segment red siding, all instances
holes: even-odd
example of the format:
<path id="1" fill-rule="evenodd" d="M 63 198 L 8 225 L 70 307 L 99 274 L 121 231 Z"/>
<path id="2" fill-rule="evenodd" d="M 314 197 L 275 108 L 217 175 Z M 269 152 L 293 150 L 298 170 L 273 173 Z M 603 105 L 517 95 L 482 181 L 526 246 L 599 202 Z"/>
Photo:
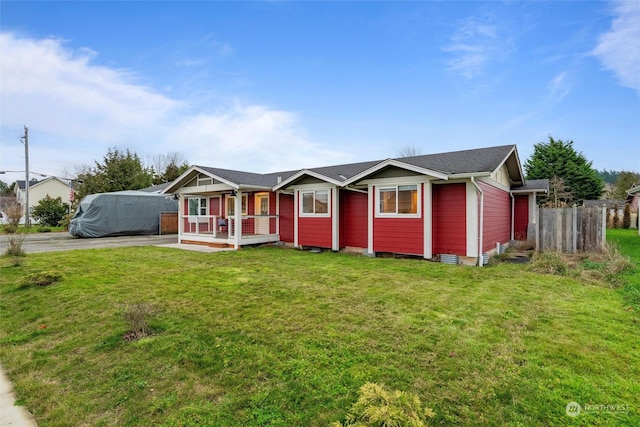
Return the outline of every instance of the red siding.
<path id="1" fill-rule="evenodd" d="M 376 218 L 374 213 L 374 252 L 389 252 L 401 254 L 424 255 L 424 221 L 422 217 L 418 218 Z M 421 201 L 419 209 L 423 216 L 423 204 Z M 375 213 L 376 200 L 373 208 Z M 422 192 L 422 199 L 424 196 L 424 192 Z M 373 187 L 371 191 L 376 191 Z"/>
<path id="2" fill-rule="evenodd" d="M 294 199 L 293 195 L 283 194 L 278 195 L 280 199 L 279 212 L 279 220 L 280 226 L 279 230 L 280 234 L 280 240 L 289 243 L 294 243 Z"/>
<path id="3" fill-rule="evenodd" d="M 368 195 L 366 194 L 352 191 L 340 190 L 340 247 L 351 246 L 353 247 L 366 248 L 368 244 L 368 215 L 367 211 L 368 207 Z"/>
<path id="4" fill-rule="evenodd" d="M 432 228 L 433 250 L 433 254 L 454 254 L 466 256 L 466 183 L 455 183 L 453 184 L 447 184 L 433 185 L 432 207 Z"/>
<path id="5" fill-rule="evenodd" d="M 299 214 L 298 219 L 298 244 L 302 246 L 308 246 L 324 248 L 332 248 L 332 220 L 331 216 L 327 217 L 301 217 Z M 329 190 L 329 197 L 332 201 L 332 192 L 337 190 Z M 300 206 L 294 207 L 297 209 L 300 215 Z"/>
<path id="6" fill-rule="evenodd" d="M 276 207 L 276 203 L 277 197 L 276 193 L 270 191 L 269 196 L 269 214 L 271 215 L 275 215 L 277 210 Z M 269 232 L 272 233 L 276 233 L 276 224 L 277 218 L 273 217 L 275 218 L 270 218 L 269 223 L 270 221 Z"/>
<path id="7" fill-rule="evenodd" d="M 483 219 L 484 223 L 483 230 L 483 252 L 490 250 L 496 246 L 496 242 L 505 243 L 510 240 L 511 220 L 511 200 L 508 192 L 484 183 L 478 182 L 483 192 L 484 206 L 484 215 Z"/>
<path id="8" fill-rule="evenodd" d="M 213 197 L 209 199 L 210 209 L 209 215 L 215 215 L 219 216 L 221 211 L 220 206 L 220 198 L 218 197 Z"/>
<path id="9" fill-rule="evenodd" d="M 529 195 L 515 195 L 514 198 L 514 238 L 517 240 L 526 240 L 527 236 L 527 231 L 529 220 Z"/>
<path id="10" fill-rule="evenodd" d="M 323 217 L 319 218 L 307 217 L 298 217 L 298 244 L 302 246 L 308 246 L 324 248 L 332 248 L 332 238 L 331 217 L 327 218 Z"/>

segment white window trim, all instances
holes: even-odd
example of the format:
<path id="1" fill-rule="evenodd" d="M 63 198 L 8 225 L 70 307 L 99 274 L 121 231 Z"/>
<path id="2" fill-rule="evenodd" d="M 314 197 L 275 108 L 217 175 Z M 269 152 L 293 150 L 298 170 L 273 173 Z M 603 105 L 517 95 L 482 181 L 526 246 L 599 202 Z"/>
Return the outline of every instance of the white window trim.
<path id="1" fill-rule="evenodd" d="M 210 202 L 209 198 L 200 196 L 191 196 L 187 198 L 187 215 L 190 216 L 205 216 L 209 215 L 210 209 Z M 190 210 L 191 204 L 191 200 L 197 200 L 198 202 L 197 212 L 195 215 L 191 214 Z M 203 207 L 201 201 L 205 199 L 205 214 L 202 214 L 201 211 Z"/>
<path id="2" fill-rule="evenodd" d="M 229 197 L 230 196 L 226 197 L 225 196 L 225 201 L 224 212 L 226 217 L 231 217 L 235 216 L 235 209 L 233 213 L 229 213 L 229 200 L 234 200 L 234 204 L 237 196 L 233 196 Z M 241 205 L 245 205 L 246 209 L 241 212 L 242 217 L 243 216 L 247 216 L 248 206 L 248 194 L 243 192 L 242 196 L 242 200 Z"/>
<path id="3" fill-rule="evenodd" d="M 422 218 L 422 212 L 421 207 L 422 199 L 422 185 L 419 183 L 397 183 L 399 184 L 385 185 L 377 185 L 375 193 L 376 197 L 374 203 L 375 207 L 376 218 Z M 395 188 L 396 192 L 396 211 L 398 207 L 397 199 L 398 195 L 398 187 L 403 186 L 410 186 L 416 186 L 417 196 L 417 200 L 416 205 L 417 209 L 417 213 L 385 213 L 380 211 L 380 194 L 381 190 L 385 190 L 391 188 Z"/>
<path id="4" fill-rule="evenodd" d="M 332 207 L 332 188 L 319 188 L 321 189 L 316 189 L 300 190 L 296 192 L 299 193 L 298 202 L 298 208 L 299 216 L 302 217 L 326 218 L 331 217 Z M 304 193 L 314 193 L 314 201 L 316 192 L 322 192 L 327 192 L 327 202 L 328 204 L 326 213 L 307 213 L 303 212 Z M 314 209 L 315 211 L 315 204 Z"/>

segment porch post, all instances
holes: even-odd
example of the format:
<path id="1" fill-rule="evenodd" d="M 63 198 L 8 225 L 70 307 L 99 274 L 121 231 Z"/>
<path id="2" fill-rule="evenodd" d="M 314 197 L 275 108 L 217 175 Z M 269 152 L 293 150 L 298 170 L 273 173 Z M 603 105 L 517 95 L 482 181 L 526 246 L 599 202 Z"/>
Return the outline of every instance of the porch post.
<path id="1" fill-rule="evenodd" d="M 275 193 L 276 199 L 276 216 L 275 227 L 275 231 L 278 236 L 278 240 L 279 239 L 280 229 L 280 193 L 279 191 Z"/>
<path id="2" fill-rule="evenodd" d="M 367 255 L 371 256 L 375 256 L 374 247 L 374 204 L 375 190 L 375 186 L 369 184 L 368 189 L 368 217 L 367 224 L 368 242 Z"/>
<path id="3" fill-rule="evenodd" d="M 338 187 L 331 188 L 332 200 L 332 251 L 339 251 L 339 191 Z"/>
<path id="4" fill-rule="evenodd" d="M 235 225 L 234 236 L 234 247 L 236 250 L 240 248 L 240 243 L 242 235 L 242 192 L 238 190 L 236 193 L 234 205 L 234 221 Z"/>
<path id="5" fill-rule="evenodd" d="M 433 257 L 432 250 L 432 186 L 431 181 L 423 183 L 424 191 L 423 209 L 424 229 L 424 253 L 423 257 L 426 259 L 430 259 Z"/>
<path id="6" fill-rule="evenodd" d="M 294 247 L 297 248 L 299 247 L 298 242 L 298 221 L 299 219 L 298 212 L 299 206 L 298 208 L 299 192 L 300 191 L 296 190 L 294 192 Z"/>
<path id="7" fill-rule="evenodd" d="M 183 198 L 181 194 L 178 194 L 178 208 L 179 206 L 178 215 L 178 243 L 180 243 L 183 232 L 184 224 L 183 216 L 184 214 L 184 207 Z"/>

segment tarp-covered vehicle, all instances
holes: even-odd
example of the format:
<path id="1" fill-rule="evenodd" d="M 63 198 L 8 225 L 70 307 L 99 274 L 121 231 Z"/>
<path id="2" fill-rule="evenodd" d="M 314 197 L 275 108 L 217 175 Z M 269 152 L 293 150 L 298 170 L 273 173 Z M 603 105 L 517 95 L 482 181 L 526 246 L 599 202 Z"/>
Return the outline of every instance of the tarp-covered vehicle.
<path id="1" fill-rule="evenodd" d="M 69 226 L 69 233 L 77 237 L 97 237 L 135 235 L 146 235 L 159 234 L 160 226 L 160 212 L 178 212 L 178 203 L 172 196 L 138 191 L 119 191 L 121 192 L 102 193 L 89 195 L 82 199 L 74 216 L 71 220 Z"/>

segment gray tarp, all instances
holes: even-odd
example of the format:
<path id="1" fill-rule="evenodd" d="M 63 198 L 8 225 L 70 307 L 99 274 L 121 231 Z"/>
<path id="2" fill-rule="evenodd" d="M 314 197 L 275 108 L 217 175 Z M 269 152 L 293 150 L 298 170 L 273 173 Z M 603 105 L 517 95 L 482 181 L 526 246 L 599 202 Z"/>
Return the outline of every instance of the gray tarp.
<path id="1" fill-rule="evenodd" d="M 104 193 L 90 195 L 83 198 L 79 205 L 76 213 L 70 222 L 69 231 L 74 237 L 98 237 L 128 235 L 144 235 L 159 234 L 160 212 L 178 212 L 178 202 L 169 195 L 157 194 L 138 191 L 122 191 L 118 192 Z"/>

